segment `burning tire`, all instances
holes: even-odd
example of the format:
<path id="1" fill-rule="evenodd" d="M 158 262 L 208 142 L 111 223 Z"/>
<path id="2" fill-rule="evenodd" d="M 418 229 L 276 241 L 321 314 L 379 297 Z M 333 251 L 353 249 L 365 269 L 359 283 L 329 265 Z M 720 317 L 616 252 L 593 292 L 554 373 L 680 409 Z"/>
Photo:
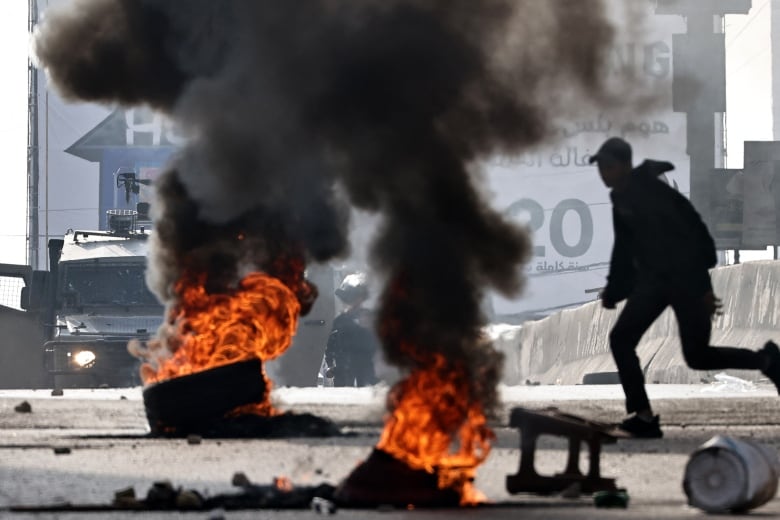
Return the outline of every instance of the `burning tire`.
<path id="1" fill-rule="evenodd" d="M 219 420 L 236 407 L 261 401 L 265 398 L 266 387 L 261 368 L 261 360 L 253 359 L 217 367 L 204 371 L 167 380 L 148 386 L 143 392 L 146 413 L 152 434 L 178 436 L 199 432 Z"/>

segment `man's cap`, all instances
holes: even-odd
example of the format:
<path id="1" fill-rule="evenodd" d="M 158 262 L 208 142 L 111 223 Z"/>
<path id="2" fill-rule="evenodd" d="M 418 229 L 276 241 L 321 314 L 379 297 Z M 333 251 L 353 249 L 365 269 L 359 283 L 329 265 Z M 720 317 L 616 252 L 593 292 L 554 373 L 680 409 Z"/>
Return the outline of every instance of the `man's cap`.
<path id="1" fill-rule="evenodd" d="M 618 161 L 618 162 L 631 164 L 632 160 L 632 150 L 630 145 L 623 139 L 616 137 L 611 137 L 602 144 L 597 153 L 591 156 L 589 160 L 590 164 L 602 159 L 610 159 Z"/>

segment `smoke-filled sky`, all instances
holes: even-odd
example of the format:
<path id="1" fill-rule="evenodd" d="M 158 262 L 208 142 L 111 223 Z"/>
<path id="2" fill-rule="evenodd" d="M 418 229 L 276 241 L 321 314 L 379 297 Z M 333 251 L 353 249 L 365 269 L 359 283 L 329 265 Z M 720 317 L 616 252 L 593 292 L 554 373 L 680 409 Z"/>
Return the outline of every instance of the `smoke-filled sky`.
<path id="1" fill-rule="evenodd" d="M 530 255 L 530 236 L 491 208 L 478 189 L 478 164 L 495 153 L 518 153 L 550 139 L 552 122 L 590 106 L 615 106 L 632 102 L 630 78 L 614 92 L 605 88 L 606 60 L 615 35 L 601 0 L 518 1 L 514 0 L 312 0 L 304 2 L 191 1 L 186 12 L 173 0 L 81 0 L 48 14 L 36 39 L 36 53 L 64 98 L 131 105 L 146 104 L 169 114 L 190 136 L 157 185 L 154 238 L 150 266 L 152 289 L 167 302 L 177 305 L 176 283 L 189 272 L 207 272 L 210 291 L 230 290 L 247 268 L 276 273 L 279 258 L 302 256 L 307 260 L 324 261 L 347 253 L 347 204 L 383 215 L 372 249 L 372 265 L 389 280 L 380 298 L 379 331 L 388 361 L 409 369 L 434 364 L 437 355 L 467 370 L 475 398 L 493 407 L 501 359 L 481 337 L 483 292 L 490 288 L 512 297 L 522 287 L 520 268 Z"/>
<path id="2" fill-rule="evenodd" d="M 0 262 L 23 263 L 25 256 L 26 210 L 26 136 L 27 114 L 27 69 L 28 43 L 26 2 L 4 2 L 0 9 L 0 63 L 5 79 L 0 100 L 0 110 L 3 114 L 0 145 L 0 153 L 4 159 L 4 188 L 0 196 Z M 754 125 L 755 117 L 769 114 L 771 100 L 755 90 L 755 86 L 767 78 L 772 55 L 762 43 L 768 36 L 769 10 L 765 5 L 769 0 L 754 0 L 752 13 L 748 16 L 736 15 L 726 17 L 728 82 L 729 96 L 729 139 L 735 142 L 729 147 L 741 153 L 736 139 L 771 140 L 771 125 Z M 66 201 L 57 201 L 57 207 L 68 208 L 74 205 Z M 48 8 L 50 1 L 38 2 L 42 9 Z M 740 167 L 738 159 L 729 163 L 729 167 Z M 65 2 L 51 2 L 52 5 Z"/>
<path id="3" fill-rule="evenodd" d="M 612 37 L 598 2 L 484 2 L 480 3 L 394 2 L 307 2 L 285 7 L 273 2 L 192 2 L 185 14 L 175 2 L 144 2 L 74 1 L 69 10 L 51 11 L 39 42 L 40 56 L 64 96 L 73 99 L 131 104 L 146 103 L 169 113 L 191 133 L 192 143 L 176 161 L 179 177 L 204 220 L 226 223 L 260 207 L 280 217 L 316 260 L 344 252 L 343 209 L 331 187 L 335 178 L 345 187 L 353 204 L 364 209 L 408 216 L 410 207 L 439 212 L 438 220 L 448 219 L 429 197 L 456 197 L 446 203 L 463 213 L 468 211 L 472 177 L 474 162 L 495 152 L 515 151 L 542 141 L 552 116 L 563 116 L 559 99 L 572 84 L 590 96 L 600 96 L 600 65 Z"/>
<path id="4" fill-rule="evenodd" d="M 390 281 L 380 300 L 380 331 L 389 360 L 408 369 L 431 361 L 419 352 L 436 352 L 467 366 L 489 408 L 498 374 L 498 359 L 480 341 L 482 295 L 490 287 L 511 297 L 522 287 L 519 268 L 529 255 L 529 237 L 494 211 L 479 194 L 477 164 L 493 155 L 518 153 L 549 140 L 552 123 L 594 107 L 634 109 L 646 105 L 647 97 L 629 78 L 605 84 L 605 64 L 615 35 L 602 0 L 392 0 L 271 2 L 191 0 L 186 10 L 175 0 L 80 0 L 48 13 L 36 42 L 38 55 L 64 98 L 131 105 L 147 104 L 170 115 L 191 137 L 159 182 L 152 268 L 153 289 L 166 300 L 176 299 L 171 286 L 190 268 L 218 274 L 211 287 L 229 288 L 245 268 L 269 269 L 280 255 L 303 255 L 307 260 L 324 261 L 347 253 L 346 204 L 384 216 L 372 249 L 373 266 Z"/>

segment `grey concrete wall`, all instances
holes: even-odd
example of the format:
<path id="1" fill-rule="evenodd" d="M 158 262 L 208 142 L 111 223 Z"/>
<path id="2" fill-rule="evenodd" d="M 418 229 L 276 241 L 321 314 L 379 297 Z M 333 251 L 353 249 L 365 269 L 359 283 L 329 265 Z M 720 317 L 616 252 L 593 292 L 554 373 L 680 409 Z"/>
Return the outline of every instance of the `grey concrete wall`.
<path id="1" fill-rule="evenodd" d="M 45 339 L 44 328 L 39 315 L 10 308 L 0 305 L 0 388 L 6 389 L 11 388 L 23 389 L 40 388 L 51 386 L 44 365 L 44 351 L 43 346 Z"/>
<path id="2" fill-rule="evenodd" d="M 604 310 L 597 301 L 580 307 L 563 311 L 536 322 L 529 322 L 519 327 L 490 326 L 489 331 L 497 348 L 505 354 L 506 360 L 503 381 L 507 384 L 521 384 L 529 381 L 547 384 L 581 384 L 585 374 L 595 372 L 612 372 L 616 370 L 608 345 L 608 336 L 622 306 L 615 310 Z M 770 338 L 780 342 L 780 261 L 760 261 L 719 268 L 712 271 L 712 280 L 716 294 L 722 298 L 724 314 L 713 322 L 712 345 L 744 347 L 757 350 Z M 692 383 L 710 379 L 715 372 L 696 371 L 688 369 L 682 356 L 677 330 L 677 323 L 671 309 L 667 309 L 644 335 L 637 351 L 644 368 L 647 382 L 670 383 Z M 749 380 L 756 380 L 763 377 L 759 372 L 728 370 L 729 374 Z"/>

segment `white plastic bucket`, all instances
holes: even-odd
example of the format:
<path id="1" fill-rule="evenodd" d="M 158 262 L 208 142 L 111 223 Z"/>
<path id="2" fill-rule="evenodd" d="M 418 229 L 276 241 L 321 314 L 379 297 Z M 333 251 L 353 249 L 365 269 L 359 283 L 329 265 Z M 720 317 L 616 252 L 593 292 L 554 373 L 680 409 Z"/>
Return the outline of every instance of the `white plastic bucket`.
<path id="1" fill-rule="evenodd" d="M 720 435 L 714 437 L 698 448 L 691 456 L 686 466 L 683 487 L 688 499 L 689 504 L 710 513 L 741 512 L 761 506 L 773 498 L 777 492 L 780 469 L 777 452 L 765 446 L 749 441 L 736 439 Z"/>

